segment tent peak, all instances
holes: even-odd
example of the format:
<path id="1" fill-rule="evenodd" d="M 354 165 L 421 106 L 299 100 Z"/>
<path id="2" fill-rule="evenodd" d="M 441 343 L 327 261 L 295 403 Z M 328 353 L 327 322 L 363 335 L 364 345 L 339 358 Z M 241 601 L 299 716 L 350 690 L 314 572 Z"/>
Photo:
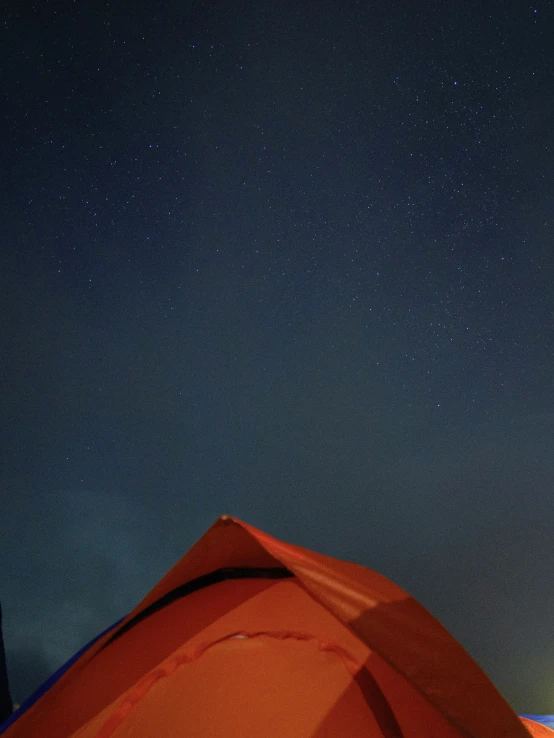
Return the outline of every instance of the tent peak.
<path id="1" fill-rule="evenodd" d="M 217 522 L 226 523 L 232 523 L 240 525 L 245 525 L 243 521 L 235 515 L 227 514 L 221 514 L 217 520 Z"/>

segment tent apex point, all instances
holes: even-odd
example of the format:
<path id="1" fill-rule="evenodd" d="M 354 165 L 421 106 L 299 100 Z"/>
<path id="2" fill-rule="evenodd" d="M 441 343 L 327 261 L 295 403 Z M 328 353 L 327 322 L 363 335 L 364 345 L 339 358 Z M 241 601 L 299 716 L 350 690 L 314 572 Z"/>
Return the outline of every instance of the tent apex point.
<path id="1" fill-rule="evenodd" d="M 219 516 L 216 522 L 221 523 L 228 525 L 233 524 L 238 525 L 244 527 L 243 521 L 237 517 L 233 515 L 227 514 L 223 514 Z"/>

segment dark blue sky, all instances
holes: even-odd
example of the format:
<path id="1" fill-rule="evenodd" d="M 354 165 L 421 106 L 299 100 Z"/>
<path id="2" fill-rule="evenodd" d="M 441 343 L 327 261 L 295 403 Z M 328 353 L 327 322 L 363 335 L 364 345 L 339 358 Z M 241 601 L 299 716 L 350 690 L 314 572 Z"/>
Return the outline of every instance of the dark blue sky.
<path id="1" fill-rule="evenodd" d="M 280 538 L 375 568 L 407 589 L 451 630 L 519 712 L 554 712 L 553 565 L 554 427 L 553 89 L 552 2 L 253 2 L 69 2 L 6 3 L 0 15 L 1 127 L 0 341 L 2 434 L 0 544 L 0 591 L 13 695 L 19 702 L 86 641 L 130 609 L 221 513 L 232 513 Z"/>

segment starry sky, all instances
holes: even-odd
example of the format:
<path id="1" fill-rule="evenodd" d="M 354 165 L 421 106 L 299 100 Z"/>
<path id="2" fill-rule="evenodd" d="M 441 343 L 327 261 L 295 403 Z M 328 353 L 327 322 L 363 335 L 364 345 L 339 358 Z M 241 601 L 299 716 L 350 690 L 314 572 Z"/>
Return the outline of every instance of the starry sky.
<path id="1" fill-rule="evenodd" d="M 20 703 L 85 642 L 130 610 L 223 512 L 235 515 L 277 537 L 376 569 L 404 587 L 438 618 L 482 666 L 517 712 L 554 713 L 554 641 L 552 637 L 554 537 L 554 176 L 554 4 L 546 1 L 324 0 L 192 1 L 12 0 L 0 9 L 0 289 L 1 443 L 0 590 L 12 694 Z"/>

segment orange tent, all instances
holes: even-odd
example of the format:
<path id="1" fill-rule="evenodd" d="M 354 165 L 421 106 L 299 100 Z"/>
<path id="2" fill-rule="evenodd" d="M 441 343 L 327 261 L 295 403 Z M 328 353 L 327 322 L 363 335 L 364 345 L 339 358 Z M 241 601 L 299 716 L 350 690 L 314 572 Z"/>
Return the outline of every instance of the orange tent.
<path id="1" fill-rule="evenodd" d="M 5 738 L 140 738 L 172 736 L 248 738 L 253 736 L 401 738 L 523 738 L 554 735 L 548 728 L 518 718 L 481 669 L 440 623 L 402 589 L 372 570 L 282 542 L 237 519 L 223 515 L 129 615 L 85 650 L 66 672 L 3 733 Z"/>

